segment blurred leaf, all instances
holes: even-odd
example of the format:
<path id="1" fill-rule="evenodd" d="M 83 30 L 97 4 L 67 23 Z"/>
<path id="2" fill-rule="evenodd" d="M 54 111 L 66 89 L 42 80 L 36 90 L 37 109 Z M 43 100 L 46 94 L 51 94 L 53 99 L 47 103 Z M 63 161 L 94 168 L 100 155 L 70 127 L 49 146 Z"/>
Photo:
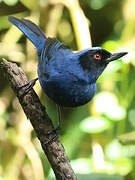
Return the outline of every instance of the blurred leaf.
<path id="1" fill-rule="evenodd" d="M 106 118 L 100 117 L 88 117 L 86 118 L 81 122 L 80 127 L 82 130 L 83 131 L 89 133 L 99 133 L 104 131 L 110 128 L 111 124 Z"/>
<path id="2" fill-rule="evenodd" d="M 121 45 L 119 41 L 107 40 L 109 41 L 107 41 L 101 46 L 107 50 L 112 52 L 117 50 L 120 46 Z"/>
<path id="3" fill-rule="evenodd" d="M 131 109 L 128 114 L 128 119 L 132 126 L 135 127 L 135 109 Z"/>
<path id="4" fill-rule="evenodd" d="M 0 16 L 11 15 L 11 14 L 23 12 L 27 10 L 27 9 L 24 5 L 19 2 L 14 6 L 13 7 L 11 6 L 7 6 L 6 4 L 2 3 L 0 3 Z"/>
<path id="5" fill-rule="evenodd" d="M 3 0 L 4 3 L 10 6 L 14 6 L 18 1 L 19 0 Z"/>
<path id="6" fill-rule="evenodd" d="M 9 113 L 8 112 L 4 112 L 1 116 L 5 122 L 7 122 L 9 118 Z"/>
<path id="7" fill-rule="evenodd" d="M 59 23 L 58 30 L 59 36 L 61 37 L 62 41 L 66 43 L 67 44 L 72 42 L 73 40 L 73 35 L 72 28 L 69 22 L 65 20 L 63 20 Z"/>
<path id="8" fill-rule="evenodd" d="M 0 179 L 0 180 L 4 180 L 1 176 Z"/>
<path id="9" fill-rule="evenodd" d="M 112 79 L 113 81 L 114 77 L 116 77 L 117 74 L 116 73 L 120 70 L 121 70 L 123 63 L 121 60 L 117 60 L 119 61 L 115 61 L 111 63 L 108 65 L 99 79 L 99 82 L 102 82 L 106 80 L 107 79 Z"/>
<path id="10" fill-rule="evenodd" d="M 131 154 L 133 149 L 133 152 L 135 147 L 128 148 L 121 145 L 118 141 L 115 140 L 113 141 L 109 144 L 106 146 L 105 150 L 105 154 L 108 160 L 109 159 L 111 161 L 114 168 L 115 172 L 120 173 L 122 175 L 126 175 L 132 170 L 133 166 L 133 165 L 132 161 L 128 158 L 129 154 Z"/>
<path id="11" fill-rule="evenodd" d="M 77 174 L 77 179 L 80 180 L 124 180 L 124 178 L 120 175 L 116 174 L 116 175 L 100 174 L 96 173 L 98 174 L 93 174 L 95 173 L 91 174 Z M 55 178 L 49 178 L 46 180 L 55 180 Z"/>
<path id="12" fill-rule="evenodd" d="M 122 176 L 118 175 L 114 175 L 102 174 L 83 174 L 85 175 L 79 174 L 81 175 L 77 175 L 78 179 L 79 180 L 124 180 Z"/>
<path id="13" fill-rule="evenodd" d="M 125 145 L 131 144 L 135 144 L 135 131 L 132 132 L 128 133 L 127 133 L 123 135 L 119 136 L 119 138 L 118 138 L 121 143 Z"/>
<path id="14" fill-rule="evenodd" d="M 120 158 L 122 158 L 126 155 L 124 153 L 125 149 L 123 149 L 123 147 L 117 140 L 113 140 L 113 141 L 106 145 L 105 149 L 105 153 L 107 158 L 112 161 L 114 161 Z"/>
<path id="15" fill-rule="evenodd" d="M 118 104 L 118 102 L 117 97 L 113 94 L 109 92 L 102 92 L 95 96 L 94 101 L 94 105 L 96 112 L 104 113 L 106 115 L 111 119 L 115 121 L 121 120 L 126 117 L 126 110 Z"/>
<path id="16" fill-rule="evenodd" d="M 20 0 L 23 5 L 27 7 L 27 8 L 31 10 L 35 10 L 39 8 L 39 1 L 37 0 Z"/>
<path id="17" fill-rule="evenodd" d="M 6 16 L 0 16 L 0 30 L 6 29 L 10 27 L 10 23 L 8 21 L 8 17 Z"/>
<path id="18" fill-rule="evenodd" d="M 111 0 L 99 0 L 101 1 L 97 0 L 92 0 L 90 1 L 89 1 L 91 8 L 96 10 L 100 9 L 109 1 Z"/>
<path id="19" fill-rule="evenodd" d="M 126 158 L 121 158 L 123 159 L 117 159 L 114 163 L 115 168 L 118 173 L 124 176 L 128 174 L 133 168 L 132 161 L 130 159 Z"/>
<path id="20" fill-rule="evenodd" d="M 86 158 L 79 158 L 75 160 L 73 160 L 71 161 L 71 165 L 73 169 L 75 172 L 75 174 L 87 174 L 91 172 L 92 167 L 90 159 Z"/>
<path id="21" fill-rule="evenodd" d="M 85 106 L 79 107 L 73 110 L 69 110 L 68 112 L 69 112 L 68 118 L 66 117 L 64 118 L 63 126 L 66 126 L 64 123 L 66 120 L 69 123 L 70 121 L 71 123 L 69 124 L 68 124 L 68 128 L 64 128 L 66 129 L 64 134 L 62 138 L 62 141 L 63 143 L 67 153 L 71 158 L 75 158 L 78 153 L 79 152 L 80 152 L 82 147 L 80 145 L 85 134 L 79 127 L 80 127 L 80 121 L 81 123 L 83 119 L 89 115 L 88 108 L 88 106 L 87 105 L 83 105 Z M 74 136 L 75 143 L 72 143 L 73 139 Z M 70 143 L 70 147 L 69 145 Z"/>
<path id="22" fill-rule="evenodd" d="M 15 26 L 11 26 L 11 27 L 5 34 L 4 38 L 2 39 L 3 43 L 3 48 L 4 46 L 4 44 L 11 44 L 13 46 L 12 44 L 14 44 L 15 47 L 16 44 L 15 43 L 20 39 L 23 34 L 22 35 L 21 31 L 18 30 Z M 12 38 L 13 37 L 15 38 Z"/>
<path id="23" fill-rule="evenodd" d="M 79 158 L 71 161 L 71 165 L 76 175 L 77 174 L 90 174 L 90 173 L 92 170 L 92 164 L 90 158 Z M 51 168 L 49 174 L 49 179 L 54 177 L 54 174 Z"/>

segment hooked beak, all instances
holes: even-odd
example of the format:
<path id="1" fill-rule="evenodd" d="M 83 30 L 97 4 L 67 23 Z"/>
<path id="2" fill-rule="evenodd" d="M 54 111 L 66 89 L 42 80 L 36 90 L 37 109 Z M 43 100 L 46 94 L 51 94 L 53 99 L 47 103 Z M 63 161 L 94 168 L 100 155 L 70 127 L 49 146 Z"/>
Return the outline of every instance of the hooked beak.
<path id="1" fill-rule="evenodd" d="M 112 55 L 110 57 L 106 59 L 107 64 L 108 63 L 115 60 L 120 58 L 127 54 L 127 52 L 121 52 L 119 53 L 110 54 Z"/>

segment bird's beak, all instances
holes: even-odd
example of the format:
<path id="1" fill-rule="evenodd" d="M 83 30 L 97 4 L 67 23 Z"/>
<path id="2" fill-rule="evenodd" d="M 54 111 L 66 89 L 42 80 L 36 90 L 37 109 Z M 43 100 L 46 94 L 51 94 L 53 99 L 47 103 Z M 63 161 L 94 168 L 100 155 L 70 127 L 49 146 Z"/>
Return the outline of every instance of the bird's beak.
<path id="1" fill-rule="evenodd" d="M 111 56 L 110 57 L 106 59 L 107 64 L 108 63 L 112 61 L 116 60 L 122 57 L 128 53 L 126 52 L 119 52 L 121 53 L 117 53 L 111 54 Z"/>

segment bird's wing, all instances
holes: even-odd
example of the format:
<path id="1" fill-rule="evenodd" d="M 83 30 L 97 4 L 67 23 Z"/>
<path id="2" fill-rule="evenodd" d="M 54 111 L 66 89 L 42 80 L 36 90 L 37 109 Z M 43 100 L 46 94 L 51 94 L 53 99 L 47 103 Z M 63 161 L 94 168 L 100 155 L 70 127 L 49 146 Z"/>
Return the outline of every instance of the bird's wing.
<path id="1" fill-rule="evenodd" d="M 68 47 L 59 41 L 55 38 L 47 38 L 43 49 L 41 55 L 41 60 L 49 61 L 52 57 L 56 55 L 57 52 L 61 52 L 62 53 L 63 51 L 68 52 L 70 52 L 68 51 L 72 52 Z"/>

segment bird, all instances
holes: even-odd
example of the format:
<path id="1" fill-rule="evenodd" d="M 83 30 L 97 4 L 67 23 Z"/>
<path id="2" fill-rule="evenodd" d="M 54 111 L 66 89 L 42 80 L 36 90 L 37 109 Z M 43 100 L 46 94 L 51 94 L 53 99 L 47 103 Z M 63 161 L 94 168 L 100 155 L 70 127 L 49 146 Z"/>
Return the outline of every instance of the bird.
<path id="1" fill-rule="evenodd" d="M 45 94 L 51 99 L 60 107 L 76 107 L 81 106 L 88 103 L 93 97 L 96 91 L 96 84 L 97 80 L 109 63 L 122 57 L 128 53 L 126 52 L 122 52 L 112 53 L 100 47 L 91 47 L 80 51 L 74 52 L 71 49 L 55 38 L 46 37 L 43 31 L 35 24 L 31 21 L 26 19 L 20 19 L 10 16 L 8 19 L 10 22 L 23 32 L 26 37 L 33 43 L 37 50 L 38 60 L 38 65 L 37 69 L 39 82 Z"/>

